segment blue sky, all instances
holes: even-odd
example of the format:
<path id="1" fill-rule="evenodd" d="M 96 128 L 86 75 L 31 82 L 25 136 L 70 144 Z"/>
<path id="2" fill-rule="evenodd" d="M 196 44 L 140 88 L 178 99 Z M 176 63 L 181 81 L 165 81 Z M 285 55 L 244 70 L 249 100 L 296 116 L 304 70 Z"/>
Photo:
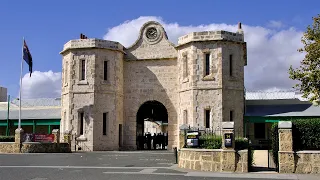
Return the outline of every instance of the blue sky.
<path id="1" fill-rule="evenodd" d="M 67 41 L 78 38 L 80 33 L 85 33 L 88 37 L 103 38 L 107 33 L 109 29 L 118 26 L 123 23 L 139 18 L 141 16 L 152 16 L 161 17 L 164 22 L 169 23 L 177 23 L 181 26 L 194 26 L 205 25 L 213 23 L 218 24 L 224 23 L 234 25 L 240 21 L 244 24 L 250 26 L 259 26 L 268 28 L 271 21 L 281 22 L 280 29 L 288 29 L 293 26 L 296 31 L 304 31 L 307 25 L 312 23 L 312 16 L 316 16 L 319 11 L 320 2 L 316 0 L 303 0 L 305 1 L 292 0 L 274 1 L 276 0 L 262 1 L 251 0 L 245 1 L 238 1 L 234 0 L 228 1 L 207 0 L 197 1 L 170 1 L 166 0 L 158 1 L 127 1 L 123 0 L 119 1 L 108 1 L 104 0 L 98 1 L 93 0 L 89 1 L 84 1 L 80 0 L 74 1 L 57 0 L 53 1 L 44 1 L 36 0 L 32 1 L 2 0 L 0 4 L 0 52 L 1 56 L 0 77 L 0 86 L 7 87 L 10 95 L 17 96 L 19 88 L 22 37 L 25 37 L 28 45 L 33 57 L 35 71 L 46 72 L 50 70 L 54 72 L 61 72 L 61 57 L 59 53 Z M 27 74 L 27 68 L 25 63 L 24 74 Z"/>

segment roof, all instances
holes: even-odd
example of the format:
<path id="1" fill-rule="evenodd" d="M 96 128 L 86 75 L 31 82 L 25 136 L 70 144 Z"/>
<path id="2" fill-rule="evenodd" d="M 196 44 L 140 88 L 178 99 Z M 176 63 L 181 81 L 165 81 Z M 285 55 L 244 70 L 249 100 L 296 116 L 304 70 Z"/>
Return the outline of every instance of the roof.
<path id="1" fill-rule="evenodd" d="M 21 112 L 21 119 L 60 119 L 61 117 L 61 108 L 48 108 L 46 109 L 22 109 Z M 19 110 L 17 109 L 13 110 L 10 110 L 9 117 L 9 119 L 19 119 Z M 0 111 L 0 120 L 8 119 L 7 118 L 7 111 Z"/>
<path id="2" fill-rule="evenodd" d="M 302 98 L 302 94 L 290 91 L 269 92 L 247 91 L 246 94 L 246 116 L 320 116 L 320 106 L 313 106 L 306 98 Z M 21 103 L 22 103 L 22 109 L 21 113 L 22 119 L 61 119 L 61 98 L 40 98 L 38 99 L 23 99 Z M 9 119 L 19 119 L 19 100 L 14 99 L 10 103 L 10 108 Z M 0 102 L 0 120 L 4 120 L 7 119 L 8 102 Z"/>
<path id="3" fill-rule="evenodd" d="M 60 119 L 61 117 L 61 99 L 59 98 L 40 98 L 38 99 L 23 99 L 21 102 L 21 119 L 26 119 L 24 120 L 31 119 Z M 19 119 L 19 100 L 15 100 L 10 101 L 9 115 L 9 119 Z M 7 119 L 8 109 L 8 103 L 6 102 L 0 102 L 0 120 L 3 120 Z"/>
<path id="4" fill-rule="evenodd" d="M 246 91 L 246 100 L 282 100 L 287 99 L 285 100 L 293 99 L 297 99 L 301 101 L 309 101 L 305 98 L 303 98 L 301 93 L 299 93 L 292 91 L 275 91 L 271 92 L 261 91 Z"/>
<path id="5" fill-rule="evenodd" d="M 246 111 L 245 116 L 320 116 L 320 106 L 315 106 L 311 104 L 284 104 L 282 105 L 247 105 L 246 107 Z"/>

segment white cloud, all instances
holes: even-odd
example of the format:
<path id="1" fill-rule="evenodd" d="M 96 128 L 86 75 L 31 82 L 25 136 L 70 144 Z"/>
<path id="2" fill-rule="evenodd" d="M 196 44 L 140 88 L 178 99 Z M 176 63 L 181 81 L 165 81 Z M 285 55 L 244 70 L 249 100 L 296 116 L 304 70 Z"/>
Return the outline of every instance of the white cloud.
<path id="1" fill-rule="evenodd" d="M 298 48 L 302 47 L 300 40 L 303 32 L 297 30 L 292 28 L 277 30 L 259 26 L 249 26 L 244 24 L 243 27 L 248 50 L 248 64 L 245 68 L 245 84 L 247 90 L 257 90 L 274 91 L 292 89 L 294 82 L 289 79 L 288 71 L 290 64 L 297 68 L 305 55 L 297 52 Z M 225 30 L 234 32 L 238 29 L 236 24 L 210 24 L 194 26 L 182 26 L 177 23 L 168 23 L 163 21 L 161 17 L 147 16 L 145 17 L 140 17 L 131 21 L 127 21 L 117 26 L 110 28 L 104 37 L 106 39 L 120 42 L 127 47 L 132 45 L 138 37 L 140 29 L 145 22 L 152 20 L 157 21 L 163 25 L 166 31 L 170 41 L 176 44 L 179 37 L 188 33 L 197 31 L 216 30 Z M 59 97 L 61 94 L 61 72 L 54 72 L 50 71 L 46 72 L 34 71 L 30 79 L 28 72 L 23 78 L 22 98 L 28 98 Z M 280 25 L 275 22 L 274 25 Z"/>
<path id="2" fill-rule="evenodd" d="M 59 72 L 52 72 L 51 70 L 47 72 L 33 71 L 31 78 L 29 74 L 30 73 L 25 74 L 22 80 L 22 98 L 53 98 L 60 97 L 61 95 L 61 73 Z"/>
<path id="3" fill-rule="evenodd" d="M 267 26 L 271 28 L 280 28 L 284 27 L 284 24 L 280 21 L 271 20 L 271 22 L 270 20 Z"/>
<path id="4" fill-rule="evenodd" d="M 295 82 L 289 79 L 288 70 L 291 65 L 298 67 L 304 55 L 296 51 L 299 48 L 303 46 L 300 41 L 302 34 L 302 32 L 292 28 L 277 30 L 259 26 L 249 26 L 244 24 L 243 28 L 245 35 L 245 41 L 247 42 L 248 58 L 248 64 L 245 68 L 245 84 L 247 90 L 273 90 L 278 89 L 280 90 L 287 89 L 291 90 Z M 138 37 L 141 26 L 146 22 L 150 20 L 157 21 L 163 25 L 166 31 L 170 41 L 176 44 L 179 37 L 188 33 L 197 31 L 214 30 L 223 30 L 235 32 L 237 29 L 237 24 L 212 24 L 193 26 L 182 26 L 177 23 L 168 23 L 163 21 L 161 17 L 148 16 L 146 17 L 140 17 L 131 21 L 127 21 L 115 27 L 109 29 L 104 38 L 110 40 L 117 41 L 127 47 L 132 45 Z M 280 25 L 280 23 L 274 23 L 274 25 Z"/>

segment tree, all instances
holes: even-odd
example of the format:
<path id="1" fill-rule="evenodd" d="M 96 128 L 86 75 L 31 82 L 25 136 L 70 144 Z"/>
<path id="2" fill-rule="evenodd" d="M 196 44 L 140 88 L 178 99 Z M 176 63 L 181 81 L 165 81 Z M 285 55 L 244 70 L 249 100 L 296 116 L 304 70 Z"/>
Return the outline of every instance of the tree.
<path id="1" fill-rule="evenodd" d="M 289 70 L 290 79 L 301 81 L 295 85 L 295 88 L 300 90 L 303 94 L 303 98 L 308 98 L 310 102 L 316 102 L 316 104 L 319 104 L 320 98 L 320 13 L 318 16 L 313 18 L 313 22 L 312 26 L 309 25 L 306 30 L 301 39 L 301 41 L 304 45 L 304 47 L 297 50 L 302 53 L 306 53 L 304 58 L 301 62 L 299 68 L 293 69 L 291 64 Z"/>

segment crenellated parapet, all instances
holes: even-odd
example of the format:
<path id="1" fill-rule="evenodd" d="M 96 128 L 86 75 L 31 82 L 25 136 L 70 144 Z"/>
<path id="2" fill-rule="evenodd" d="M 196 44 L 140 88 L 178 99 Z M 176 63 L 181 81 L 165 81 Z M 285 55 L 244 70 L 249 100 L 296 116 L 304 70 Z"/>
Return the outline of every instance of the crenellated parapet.
<path id="1" fill-rule="evenodd" d="M 90 38 L 92 39 L 77 39 L 68 41 L 64 46 L 62 52 L 60 52 L 61 54 L 71 49 L 80 49 L 87 48 L 85 49 L 91 48 L 104 49 L 108 49 L 112 50 L 119 51 L 123 52 L 123 46 L 118 42 L 111 41 L 98 39 L 94 38 Z"/>
<path id="2" fill-rule="evenodd" d="M 211 41 L 218 40 L 231 41 L 243 43 L 244 41 L 244 32 L 243 32 L 241 23 L 239 21 L 238 26 L 237 33 L 220 30 L 218 31 L 210 31 L 194 32 L 190 33 L 179 38 L 178 39 L 178 46 L 192 42 L 201 41 Z"/>
<path id="3" fill-rule="evenodd" d="M 223 40 L 239 42 L 244 42 L 244 38 L 243 34 L 230 32 L 226 31 L 204 31 L 202 32 L 193 32 L 183 36 L 178 39 L 178 46 L 181 45 L 191 42 L 198 41 L 206 41 L 219 40 Z"/>

